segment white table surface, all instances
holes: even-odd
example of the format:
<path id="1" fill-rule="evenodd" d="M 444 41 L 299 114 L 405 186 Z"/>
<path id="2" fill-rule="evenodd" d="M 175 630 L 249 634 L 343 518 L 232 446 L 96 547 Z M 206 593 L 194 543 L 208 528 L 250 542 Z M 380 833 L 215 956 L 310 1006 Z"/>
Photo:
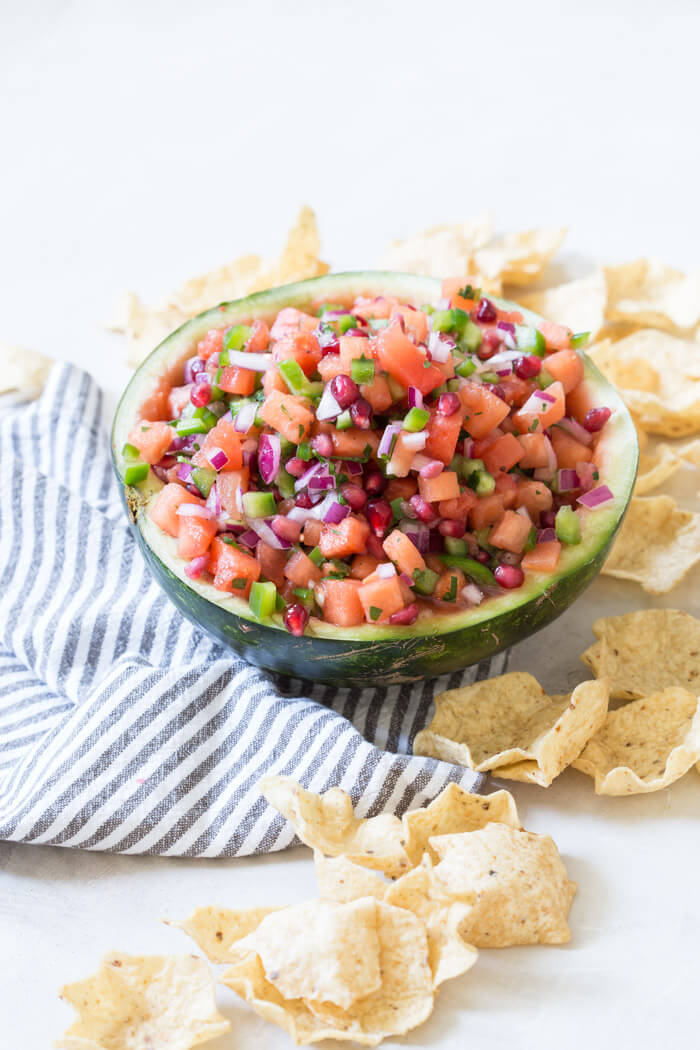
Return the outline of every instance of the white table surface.
<path id="1" fill-rule="evenodd" d="M 502 229 L 570 223 L 568 266 L 651 254 L 684 267 L 698 264 L 698 8 L 692 3 L 589 3 L 586 15 L 561 17 L 556 5 L 353 2 L 162 3 L 10 0 L 0 10 L 0 129 L 0 338 L 79 362 L 104 383 L 108 416 L 128 375 L 118 341 L 101 328 L 123 287 L 156 298 L 183 279 L 247 251 L 276 252 L 301 202 L 317 208 L 326 256 L 338 268 L 372 265 L 388 238 L 491 208 Z M 698 902 L 700 779 L 694 772 L 665 792 L 625 799 L 598 799 L 588 778 L 569 770 L 549 789 L 513 786 L 526 827 L 553 835 L 580 890 L 571 913 L 573 939 L 569 947 L 484 951 L 472 972 L 443 986 L 433 1018 L 401 1043 L 444 1050 L 488 1042 L 492 1050 L 688 1046 L 697 1040 Z M 299 900 L 315 892 L 310 854 L 302 849 L 259 859 L 204 861 L 127 857 L 0 843 L 0 1045 L 44 1050 L 70 1020 L 72 1014 L 55 996 L 59 984 L 90 973 L 103 950 L 114 947 L 134 952 L 189 950 L 187 939 L 157 922 L 211 901 L 238 906 Z M 621 612 L 645 604 L 638 587 L 600 579 L 567 614 L 514 654 L 513 667 L 528 669 L 557 692 L 586 676 L 576 657 L 591 642 L 590 623 L 600 612 Z M 225 993 L 222 1002 L 234 1031 L 211 1047 L 282 1047 L 290 1041 Z M 697 570 L 680 588 L 654 604 L 699 610 Z M 698 476 L 686 471 L 670 489 L 687 504 Z"/>

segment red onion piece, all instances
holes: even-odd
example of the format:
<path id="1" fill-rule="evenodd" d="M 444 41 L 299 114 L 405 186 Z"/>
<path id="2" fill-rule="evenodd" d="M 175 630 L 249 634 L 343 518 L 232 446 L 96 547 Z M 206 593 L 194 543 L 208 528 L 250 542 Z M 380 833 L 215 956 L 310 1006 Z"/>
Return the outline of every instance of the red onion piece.
<path id="1" fill-rule="evenodd" d="M 191 478 L 192 468 L 191 463 L 179 463 L 176 477 L 185 483 L 189 483 Z"/>
<path id="2" fill-rule="evenodd" d="M 483 593 L 476 584 L 469 582 L 463 589 L 462 587 L 461 596 L 472 605 L 478 605 L 483 601 L 484 595 Z"/>
<path id="3" fill-rule="evenodd" d="M 427 433 L 424 431 L 413 432 L 407 431 L 402 431 L 402 440 L 404 447 L 418 452 L 424 449 L 427 442 Z"/>
<path id="4" fill-rule="evenodd" d="M 176 509 L 176 515 L 184 517 L 198 517 L 210 520 L 216 516 L 203 504 L 183 503 Z"/>
<path id="5" fill-rule="evenodd" d="M 229 350 L 229 365 L 255 372 L 265 372 L 277 366 L 271 353 L 250 353 L 243 351 L 239 351 Z"/>
<path id="6" fill-rule="evenodd" d="M 217 488 L 216 482 L 213 482 L 206 500 L 206 506 L 217 518 L 222 512 L 222 507 Z"/>
<path id="7" fill-rule="evenodd" d="M 308 487 L 310 481 L 313 477 L 322 473 L 327 473 L 327 469 L 326 465 L 320 462 L 316 461 L 306 470 L 304 474 L 296 480 L 294 486 L 295 492 L 299 492 Z"/>
<path id="8" fill-rule="evenodd" d="M 334 419 L 343 412 L 341 407 L 333 395 L 330 388 L 330 383 L 324 389 L 323 394 L 316 410 L 316 416 L 319 421 L 325 421 Z"/>
<path id="9" fill-rule="evenodd" d="M 610 489 L 606 485 L 602 485 L 585 493 L 578 497 L 577 502 L 588 509 L 596 509 L 614 500 L 614 495 Z"/>
<path id="10" fill-rule="evenodd" d="M 396 570 L 394 565 L 390 562 L 384 562 L 386 563 L 381 563 L 377 566 L 376 571 L 377 576 L 383 579 L 387 579 L 396 575 Z"/>
<path id="11" fill-rule="evenodd" d="M 393 423 L 386 426 L 379 444 L 377 452 L 377 456 L 381 458 L 388 458 L 391 454 L 395 438 L 402 432 L 402 425 L 399 423 Z"/>
<path id="12" fill-rule="evenodd" d="M 252 519 L 249 524 L 263 542 L 276 549 L 290 549 L 293 545 L 291 541 L 278 537 L 271 525 L 271 520 L 261 519 Z"/>
<path id="13" fill-rule="evenodd" d="M 223 450 L 217 447 L 214 447 L 207 452 L 207 458 L 213 469 L 218 471 L 223 469 L 229 462 L 229 458 Z"/>
<path id="14" fill-rule="evenodd" d="M 429 544 L 430 530 L 427 524 L 420 521 L 408 519 L 402 519 L 399 524 L 399 528 L 413 543 L 422 555 L 429 551 Z"/>
<path id="15" fill-rule="evenodd" d="M 255 530 L 249 529 L 242 533 L 238 538 L 241 543 L 251 549 L 255 549 L 260 538 Z"/>
<path id="16" fill-rule="evenodd" d="M 545 528 L 537 531 L 537 543 L 550 542 L 556 540 L 556 533 L 554 528 Z"/>
<path id="17" fill-rule="evenodd" d="M 576 471 L 569 468 L 564 468 L 557 471 L 557 483 L 559 491 L 563 493 L 571 491 L 580 488 L 580 481 Z"/>
<path id="18" fill-rule="evenodd" d="M 437 332 L 431 332 L 428 341 L 428 350 L 431 360 L 438 363 L 445 363 L 455 345 L 451 339 L 443 337 L 441 333 Z"/>
<path id="19" fill-rule="evenodd" d="M 586 446 L 590 446 L 594 439 L 594 435 L 589 432 L 574 419 L 567 417 L 563 417 L 557 424 L 561 429 L 567 432 L 578 441 Z"/>
<path id="20" fill-rule="evenodd" d="M 323 521 L 330 524 L 338 524 L 346 518 L 350 514 L 350 510 L 349 506 L 340 504 L 336 498 L 330 505 L 323 515 Z"/>
<path id="21" fill-rule="evenodd" d="M 336 480 L 334 476 L 329 474 L 314 474 L 309 480 L 308 487 L 311 494 L 314 491 L 325 491 L 336 488 Z"/>
<path id="22" fill-rule="evenodd" d="M 264 484 L 271 484 L 276 478 L 279 472 L 281 457 L 281 442 L 279 436 L 271 434 L 263 433 L 260 437 L 258 448 L 258 469 Z"/>
<path id="23" fill-rule="evenodd" d="M 400 581 L 408 587 L 413 587 L 415 582 L 409 575 L 405 573 L 401 573 L 399 576 Z"/>
<path id="24" fill-rule="evenodd" d="M 250 402 L 243 405 L 238 411 L 234 420 L 234 427 L 237 432 L 242 433 L 246 433 L 254 426 L 256 413 L 258 405 L 254 402 Z"/>
<path id="25" fill-rule="evenodd" d="M 357 477 L 362 475 L 363 471 L 362 465 L 360 463 L 352 461 L 343 461 L 341 465 L 341 473 L 345 473 L 350 477 Z"/>
<path id="26" fill-rule="evenodd" d="M 420 390 L 413 386 L 408 386 L 407 397 L 409 408 L 423 408 L 423 396 Z"/>

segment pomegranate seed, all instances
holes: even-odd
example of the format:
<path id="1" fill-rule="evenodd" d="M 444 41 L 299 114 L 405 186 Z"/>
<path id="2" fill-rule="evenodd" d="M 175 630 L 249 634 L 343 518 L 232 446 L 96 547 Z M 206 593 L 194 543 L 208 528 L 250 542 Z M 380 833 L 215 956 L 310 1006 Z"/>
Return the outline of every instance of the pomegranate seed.
<path id="1" fill-rule="evenodd" d="M 366 546 L 368 553 L 379 560 L 385 560 L 386 556 L 380 539 L 373 534 L 370 534 L 366 541 Z"/>
<path id="2" fill-rule="evenodd" d="M 606 407 L 597 407 L 589 410 L 586 414 L 583 425 L 588 432 L 593 433 L 600 431 L 609 419 L 612 413 L 610 408 Z"/>
<path id="3" fill-rule="evenodd" d="M 323 433 L 317 435 L 312 439 L 311 444 L 312 449 L 320 456 L 327 458 L 331 456 L 333 451 L 333 443 L 329 434 Z"/>
<path id="4" fill-rule="evenodd" d="M 369 429 L 372 416 L 372 407 L 366 399 L 360 397 L 350 405 L 350 415 L 354 426 L 360 429 Z"/>
<path id="5" fill-rule="evenodd" d="M 391 615 L 389 622 L 394 625 L 410 625 L 414 623 L 418 617 L 419 613 L 419 606 L 414 602 Z"/>
<path id="6" fill-rule="evenodd" d="M 438 399 L 437 409 L 438 413 L 444 416 L 450 416 L 459 411 L 461 404 L 459 397 L 455 392 L 441 394 Z"/>
<path id="7" fill-rule="evenodd" d="M 313 505 L 312 501 L 308 493 L 302 492 L 297 495 L 295 499 L 295 505 L 304 509 L 310 509 Z"/>
<path id="8" fill-rule="evenodd" d="M 346 483 L 341 486 L 340 491 L 342 496 L 353 511 L 358 511 L 362 510 L 367 502 L 367 493 L 360 487 L 350 483 Z"/>
<path id="9" fill-rule="evenodd" d="M 465 524 L 457 519 L 445 519 L 439 523 L 438 527 L 440 534 L 446 537 L 459 538 L 463 537 L 465 533 Z"/>
<path id="10" fill-rule="evenodd" d="M 385 478 L 381 472 L 376 470 L 370 470 L 365 474 L 364 481 L 364 487 L 369 496 L 375 496 L 380 494 L 385 488 L 387 483 Z"/>
<path id="11" fill-rule="evenodd" d="M 286 606 L 283 617 L 285 626 L 289 632 L 296 636 L 302 636 L 309 619 L 309 614 L 306 608 L 299 603 L 294 603 Z"/>
<path id="12" fill-rule="evenodd" d="M 486 298 L 482 298 L 479 302 L 477 309 L 477 320 L 483 323 L 494 323 L 497 319 L 497 310 L 491 301 Z"/>
<path id="13" fill-rule="evenodd" d="M 478 357 L 482 360 L 488 360 L 500 350 L 502 341 L 500 333 L 496 330 L 490 330 L 485 332 L 480 346 L 477 351 Z"/>
<path id="14" fill-rule="evenodd" d="M 198 382 L 193 387 L 190 394 L 190 399 L 193 405 L 200 407 L 206 406 L 211 401 L 211 385 L 207 382 Z"/>
<path id="15" fill-rule="evenodd" d="M 393 518 L 393 514 L 391 506 L 384 500 L 373 500 L 368 503 L 365 513 L 369 524 L 376 536 L 381 539 L 385 536 Z"/>
<path id="16" fill-rule="evenodd" d="M 487 384 L 492 393 L 499 398 L 504 401 L 506 400 L 506 396 L 505 392 L 503 388 L 500 384 Z"/>
<path id="17" fill-rule="evenodd" d="M 434 522 L 438 519 L 438 515 L 430 504 L 421 496 L 416 494 L 410 498 L 409 503 L 413 508 L 419 520 L 429 524 Z"/>
<path id="18" fill-rule="evenodd" d="M 504 588 L 509 589 L 513 589 L 521 586 L 524 580 L 524 573 L 520 567 L 501 564 L 497 566 L 494 571 L 494 575 L 499 585 Z"/>
<path id="19" fill-rule="evenodd" d="M 330 384 L 330 392 L 342 410 L 348 408 L 359 398 L 359 389 L 357 385 L 349 376 L 341 374 L 334 377 Z"/>
<path id="20" fill-rule="evenodd" d="M 541 528 L 554 528 L 556 516 L 555 512 L 551 510 L 541 511 L 540 518 L 540 524 Z"/>
<path id="21" fill-rule="evenodd" d="M 540 358 L 534 355 L 525 355 L 516 359 L 514 363 L 514 370 L 517 377 L 525 380 L 536 377 L 542 371 L 542 362 Z"/>
<path id="22" fill-rule="evenodd" d="M 308 464 L 303 460 L 298 457 L 292 457 L 285 463 L 285 468 L 289 474 L 296 478 L 298 478 L 302 476 L 308 468 Z"/>
<path id="23" fill-rule="evenodd" d="M 480 549 L 475 555 L 475 559 L 482 564 L 487 564 L 490 560 L 490 556 L 488 552 Z"/>

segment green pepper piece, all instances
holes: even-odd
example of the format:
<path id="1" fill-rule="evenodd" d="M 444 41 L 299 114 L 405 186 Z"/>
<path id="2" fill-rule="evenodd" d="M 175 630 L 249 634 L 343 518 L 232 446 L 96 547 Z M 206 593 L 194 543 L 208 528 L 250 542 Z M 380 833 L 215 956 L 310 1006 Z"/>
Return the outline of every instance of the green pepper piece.
<path id="1" fill-rule="evenodd" d="M 259 619 L 267 618 L 271 616 L 276 609 L 277 588 L 273 582 L 269 581 L 263 582 L 259 581 L 255 581 L 251 586 L 249 597 L 249 603 L 252 613 Z"/>
<path id="2" fill-rule="evenodd" d="M 357 385 L 369 384 L 373 382 L 375 375 L 375 365 L 373 360 L 362 357 L 351 360 L 351 378 Z"/>
<path id="3" fill-rule="evenodd" d="M 123 446 L 122 454 L 125 459 L 134 460 L 138 460 L 140 456 L 140 451 L 133 444 L 127 443 Z"/>
<path id="4" fill-rule="evenodd" d="M 430 414 L 428 410 L 415 407 L 410 409 L 403 421 L 403 429 L 412 432 L 417 432 L 423 430 L 427 424 L 430 418 Z"/>
<path id="5" fill-rule="evenodd" d="M 540 357 L 544 357 L 546 348 L 546 342 L 544 337 L 540 331 L 533 326 L 525 325 L 515 325 L 515 334 L 516 346 L 518 350 L 522 350 L 524 354 L 532 354 Z"/>
<path id="6" fill-rule="evenodd" d="M 143 481 L 147 478 L 149 471 L 149 464 L 141 462 L 139 463 L 133 463 L 125 467 L 124 480 L 126 485 L 134 485 Z"/>
<path id="7" fill-rule="evenodd" d="M 488 586 L 496 583 L 493 573 L 486 566 L 475 560 L 466 556 L 445 554 L 439 556 L 441 561 L 449 567 L 461 569 L 467 577 L 478 583 Z"/>
<path id="8" fill-rule="evenodd" d="M 246 325 L 235 325 L 225 333 L 223 341 L 223 349 L 226 351 L 240 351 L 251 337 L 252 329 Z"/>
<path id="9" fill-rule="evenodd" d="M 433 594 L 439 578 L 438 574 L 427 567 L 425 570 L 416 569 L 413 574 L 414 582 L 413 587 L 420 595 L 427 596 Z"/>
<path id="10" fill-rule="evenodd" d="M 573 508 L 567 505 L 562 505 L 557 511 L 555 519 L 555 533 L 558 540 L 568 545 L 578 545 L 581 541 L 581 529 L 579 516 Z"/>

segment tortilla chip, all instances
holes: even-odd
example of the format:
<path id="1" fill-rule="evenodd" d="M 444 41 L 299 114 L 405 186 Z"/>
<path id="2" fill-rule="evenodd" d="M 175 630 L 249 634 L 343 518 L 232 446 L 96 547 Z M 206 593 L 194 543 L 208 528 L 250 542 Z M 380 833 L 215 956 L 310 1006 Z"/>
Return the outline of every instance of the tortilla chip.
<path id="1" fill-rule="evenodd" d="M 553 322 L 564 325 L 575 332 L 590 332 L 593 340 L 604 325 L 604 314 L 607 292 L 604 271 L 599 268 L 589 275 L 545 290 L 522 294 L 517 298 L 520 304 Z"/>
<path id="2" fill-rule="evenodd" d="M 695 467 L 700 467 L 700 439 L 696 439 L 683 445 L 676 445 L 674 448 L 675 453 L 685 462 Z"/>
<path id="3" fill-rule="evenodd" d="M 700 431 L 700 350 L 697 343 L 651 329 L 644 329 L 616 343 L 605 342 L 591 348 L 588 354 L 597 366 L 618 389 L 643 430 L 670 437 L 682 437 Z"/>
<path id="4" fill-rule="evenodd" d="M 514 799 L 508 791 L 501 790 L 486 796 L 470 793 L 455 783 L 451 783 L 426 807 L 410 811 L 403 816 L 406 851 L 412 864 L 418 865 L 426 851 L 433 859 L 437 859 L 429 844 L 429 839 L 433 836 L 476 830 L 495 820 L 517 828 L 521 826 Z"/>
<path id="5" fill-rule="evenodd" d="M 492 236 L 492 219 L 487 213 L 458 224 L 437 226 L 410 237 L 392 242 L 385 251 L 379 263 L 379 268 L 442 278 L 454 275 L 467 275 L 475 273 L 473 256 L 476 249 L 488 243 Z M 499 277 L 495 274 L 494 285 L 486 290 L 497 295 L 501 289 Z"/>
<path id="6" fill-rule="evenodd" d="M 573 764 L 575 768 L 594 778 L 596 794 L 615 796 L 650 792 L 662 789 L 681 777 L 700 759 L 700 717 L 698 697 L 682 688 L 671 687 L 634 701 L 609 713 L 605 724 Z"/>
<path id="7" fill-rule="evenodd" d="M 329 856 L 345 855 L 356 863 L 372 869 L 379 870 L 392 877 L 402 874 L 411 867 L 405 848 L 403 825 L 394 814 L 385 813 L 365 819 L 355 817 L 351 799 L 342 789 L 335 787 L 321 795 L 306 791 L 292 777 L 272 776 L 261 781 L 260 789 L 266 800 L 289 820 L 301 841 Z"/>
<path id="8" fill-rule="evenodd" d="M 62 998 L 74 1007 L 79 1017 L 55 1045 L 66 1050 L 144 1050 L 148 1047 L 166 1047 L 170 1050 L 185 1050 L 215 1038 L 229 1030 L 231 1025 L 216 1009 L 213 977 L 204 959 L 191 955 L 169 956 L 132 956 L 118 951 L 104 955 L 96 975 L 66 986 L 61 991 Z"/>
<path id="9" fill-rule="evenodd" d="M 601 570 L 602 574 L 638 582 L 648 594 L 664 594 L 672 589 L 700 559 L 700 514 L 679 509 L 675 500 L 667 495 L 652 497 L 633 497 L 611 552 Z"/>
<path id="10" fill-rule="evenodd" d="M 570 695 L 548 697 L 534 677 L 524 672 L 514 672 L 444 693 L 435 698 L 435 715 L 429 728 L 418 734 L 414 743 L 414 753 L 459 763 L 479 771 L 495 771 L 499 777 L 530 782 L 546 787 L 569 765 L 604 722 L 608 703 L 607 683 L 594 681 L 581 683 Z"/>
<path id="11" fill-rule="evenodd" d="M 427 1019 L 432 1011 L 434 1002 L 433 979 L 428 963 L 427 935 L 423 924 L 410 911 L 375 902 L 379 948 L 379 968 L 383 982 L 377 991 L 353 1003 L 348 1011 L 328 1003 L 300 999 L 286 1000 L 267 978 L 260 957 L 254 952 L 242 953 L 240 960 L 222 976 L 222 981 L 248 1002 L 259 1015 L 286 1030 L 298 1044 L 306 1044 L 330 1038 L 374 1046 L 388 1036 L 405 1034 Z"/>
<path id="12" fill-rule="evenodd" d="M 608 284 L 608 297 L 606 315 L 611 321 L 626 322 L 682 333 L 696 326 L 700 320 L 700 270 L 687 275 L 673 268 L 653 260 L 638 259 L 632 262 L 606 268 L 605 272 Z"/>
<path id="13" fill-rule="evenodd" d="M 638 473 L 633 492 L 638 496 L 643 495 L 662 484 L 672 476 L 682 466 L 682 459 L 671 446 L 660 442 L 651 453 L 644 453 L 640 454 Z"/>
<path id="14" fill-rule="evenodd" d="M 254 908 L 239 910 L 210 906 L 196 909 L 187 919 L 182 921 L 166 920 L 166 924 L 181 929 L 193 939 L 211 962 L 217 964 L 223 964 L 232 961 L 231 946 L 256 929 L 264 917 L 280 909 L 276 908 Z"/>
<path id="15" fill-rule="evenodd" d="M 235 944 L 234 959 L 247 952 L 253 952 L 259 956 L 267 979 L 285 999 L 303 999 L 333 1004 L 346 1011 L 357 1001 L 379 990 L 382 984 L 379 962 L 379 946 L 375 900 L 367 897 L 344 904 L 323 900 L 316 900 L 282 909 L 265 917 L 254 931 Z"/>
<path id="16" fill-rule="evenodd" d="M 431 897 L 430 871 L 419 866 L 388 886 L 385 899 L 387 903 L 413 912 L 425 926 L 428 940 L 428 958 L 435 989 L 446 980 L 460 976 L 473 966 L 478 956 L 477 950 L 462 937 L 460 930 L 467 921 L 472 906 L 461 901 L 448 901 Z"/>
<path id="17" fill-rule="evenodd" d="M 503 947 L 528 944 L 561 944 L 571 940 L 567 917 L 577 887 L 568 878 L 555 844 L 550 837 L 518 830 L 499 823 L 491 823 L 481 830 L 461 834 L 436 837 L 430 842 L 441 861 L 430 871 L 431 893 L 444 899 L 462 901 L 472 905 L 461 927 L 462 938 L 477 947 Z"/>
<path id="18" fill-rule="evenodd" d="M 119 313 L 109 327 L 128 336 L 128 364 L 137 365 L 171 332 L 188 319 L 222 302 L 228 302 L 267 288 L 328 273 L 329 265 L 320 260 L 320 244 L 315 216 L 312 210 L 306 206 L 301 209 L 279 261 L 272 261 L 250 254 L 189 280 L 157 307 L 147 308 L 134 293 L 127 293 L 122 302 Z"/>
<path id="19" fill-rule="evenodd" d="M 495 238 L 486 245 L 477 249 L 474 254 L 475 269 L 486 278 L 500 278 L 504 285 L 514 285 L 519 287 L 534 282 L 541 276 L 550 260 L 560 246 L 566 234 L 566 227 L 555 229 L 539 229 L 518 233 L 506 234 Z"/>
<path id="20" fill-rule="evenodd" d="M 597 619 L 592 626 L 593 632 L 599 640 L 582 654 L 581 659 L 597 678 L 609 679 L 611 698 L 633 700 L 641 698 L 669 687 L 683 688 L 695 693 L 700 691 L 700 622 L 687 612 L 669 609 L 645 609 L 618 616 Z"/>
<path id="21" fill-rule="evenodd" d="M 0 394 L 16 393 L 24 400 L 32 400 L 39 396 L 43 390 L 50 370 L 55 361 L 36 351 L 0 343 Z"/>
<path id="22" fill-rule="evenodd" d="M 389 884 L 371 870 L 354 863 L 344 856 L 328 858 L 319 850 L 314 850 L 315 870 L 321 898 L 341 903 L 346 903 L 365 897 L 373 897 L 377 899 L 383 899 Z"/>

